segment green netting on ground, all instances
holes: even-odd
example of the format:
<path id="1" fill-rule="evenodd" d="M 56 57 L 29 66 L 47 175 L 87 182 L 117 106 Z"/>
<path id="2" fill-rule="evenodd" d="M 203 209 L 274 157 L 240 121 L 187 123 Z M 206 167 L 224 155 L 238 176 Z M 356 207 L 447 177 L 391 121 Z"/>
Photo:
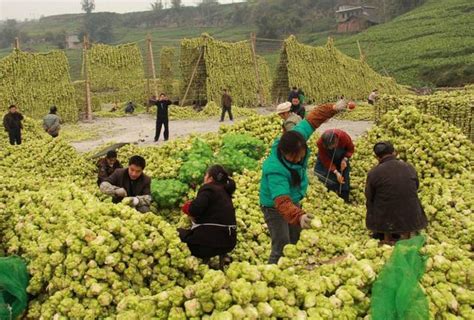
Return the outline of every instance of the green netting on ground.
<path id="1" fill-rule="evenodd" d="M 29 280 L 25 262 L 19 257 L 14 256 L 10 257 L 0 257 L 0 320 L 11 319 L 16 319 L 25 309 L 28 303 L 28 299 L 26 290 Z"/>
<path id="2" fill-rule="evenodd" d="M 422 256 L 419 252 L 425 241 L 424 236 L 418 236 L 411 239 L 399 241 L 396 246 L 389 260 L 384 267 L 372 288 L 371 312 L 373 320 L 414 320 L 429 319 L 429 314 L 428 301 L 419 283 L 419 281 L 424 274 L 425 268 L 426 257 Z"/>

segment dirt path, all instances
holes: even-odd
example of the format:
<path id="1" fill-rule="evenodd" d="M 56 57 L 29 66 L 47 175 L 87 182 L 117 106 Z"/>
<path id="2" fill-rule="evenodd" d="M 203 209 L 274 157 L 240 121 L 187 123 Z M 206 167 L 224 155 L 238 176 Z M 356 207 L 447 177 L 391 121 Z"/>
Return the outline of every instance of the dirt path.
<path id="1" fill-rule="evenodd" d="M 78 125 L 81 130 L 90 131 L 98 131 L 99 138 L 77 142 L 71 142 L 71 145 L 79 152 L 87 152 L 101 145 L 111 142 L 123 142 L 136 143 L 140 145 L 154 145 L 164 143 L 162 135 L 157 144 L 153 141 L 155 130 L 155 120 L 153 116 L 148 114 L 140 114 L 135 116 L 116 118 L 99 118 L 90 123 L 79 123 Z M 207 120 L 180 120 L 170 121 L 170 139 L 174 139 L 194 133 L 217 132 L 221 123 L 216 119 L 209 119 Z M 373 123 L 366 121 L 356 121 L 331 120 L 324 124 L 318 131 L 324 130 L 330 128 L 335 128 L 342 129 L 349 133 L 354 139 L 364 133 Z M 237 118 L 234 122 L 244 121 L 244 118 Z M 223 124 L 231 124 L 230 120 L 226 120 Z"/>

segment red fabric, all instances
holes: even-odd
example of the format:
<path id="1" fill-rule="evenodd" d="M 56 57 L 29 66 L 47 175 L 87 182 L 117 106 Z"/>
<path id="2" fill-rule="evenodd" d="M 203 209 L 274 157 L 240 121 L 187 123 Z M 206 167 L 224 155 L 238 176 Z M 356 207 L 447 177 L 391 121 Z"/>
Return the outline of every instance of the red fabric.
<path id="1" fill-rule="evenodd" d="M 338 143 L 336 147 L 337 148 L 346 150 L 345 157 L 350 158 L 354 152 L 354 145 L 350 136 L 345 132 L 339 129 L 330 129 L 334 130 L 334 134 L 338 137 Z M 332 160 L 328 151 L 323 144 L 322 137 L 318 139 L 317 143 L 319 159 L 320 159 L 325 168 L 330 168 L 328 170 L 332 172 L 337 169 L 335 165 L 330 161 Z"/>
<path id="2" fill-rule="evenodd" d="M 302 209 L 295 205 L 293 203 L 289 196 L 281 196 L 274 199 L 275 207 L 288 223 L 292 225 L 299 225 L 301 217 L 304 213 Z"/>
<path id="3" fill-rule="evenodd" d="M 186 202 L 182 207 L 182 212 L 186 214 L 186 215 L 190 215 L 190 208 L 192 201 L 190 200 Z"/>

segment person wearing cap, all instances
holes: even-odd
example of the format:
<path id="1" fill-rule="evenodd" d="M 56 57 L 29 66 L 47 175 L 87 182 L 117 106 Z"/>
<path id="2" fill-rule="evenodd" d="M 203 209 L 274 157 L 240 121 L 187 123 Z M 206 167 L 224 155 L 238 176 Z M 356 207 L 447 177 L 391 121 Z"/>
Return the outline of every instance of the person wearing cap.
<path id="1" fill-rule="evenodd" d="M 341 198 L 343 198 L 345 202 L 349 202 L 350 182 L 350 167 L 349 160 L 354 152 L 354 145 L 350 136 L 344 131 L 337 129 L 329 129 L 324 132 L 317 142 L 318 152 L 317 159 L 314 170 L 318 179 L 324 183 L 329 190 L 337 192 Z"/>
<path id="2" fill-rule="evenodd" d="M 395 150 L 393 146 L 390 142 L 377 142 L 373 149 L 378 160 L 379 164 L 370 170 L 367 176 L 365 189 L 367 216 L 366 217 L 366 227 L 373 232 L 374 238 L 379 238 L 385 243 L 392 244 L 399 239 L 407 239 L 414 235 L 427 226 L 428 222 L 420 201 L 418 197 L 419 182 L 415 168 L 411 165 L 403 161 L 397 159 Z"/>
<path id="3" fill-rule="evenodd" d="M 301 117 L 294 113 L 290 111 L 291 107 L 291 103 L 289 102 L 285 102 L 283 103 L 278 105 L 276 113 L 283 119 L 283 123 L 282 125 L 283 129 L 283 133 L 284 133 L 291 130 L 292 129 L 302 120 Z"/>
<path id="4" fill-rule="evenodd" d="M 100 191 L 105 194 L 112 196 L 112 202 L 117 203 L 122 202 L 130 206 L 143 213 L 150 211 L 150 207 L 152 199 L 150 185 L 151 187 L 151 178 L 143 173 L 146 163 L 145 159 L 141 156 L 135 155 L 130 158 L 128 168 L 116 169 L 113 174 L 100 183 Z"/>
<path id="5" fill-rule="evenodd" d="M 99 186 L 104 181 L 110 176 L 113 174 L 116 169 L 118 169 L 122 168 L 122 166 L 120 162 L 117 158 L 117 153 L 115 150 L 111 150 L 109 151 L 108 151 L 105 158 L 103 158 L 99 159 L 97 163 L 98 171 L 98 178 L 97 182 Z"/>
<path id="6" fill-rule="evenodd" d="M 308 186 L 307 170 L 310 153 L 307 142 L 316 129 L 323 123 L 338 113 L 348 109 L 347 102 L 332 104 L 326 104 L 316 107 L 309 113 L 307 118 L 301 121 L 291 130 L 286 132 L 275 140 L 271 148 L 270 154 L 263 164 L 259 196 L 261 209 L 271 237 L 271 251 L 268 263 L 275 264 L 282 255 L 284 246 L 290 243 L 294 245 L 298 242 L 301 230 L 311 227 L 312 215 L 304 211 L 301 206 L 301 201 L 305 197 Z"/>
<path id="7" fill-rule="evenodd" d="M 49 113 L 43 119 L 43 127 L 46 132 L 54 138 L 58 136 L 59 134 L 61 118 L 57 115 L 57 108 L 56 106 L 52 106 Z"/>

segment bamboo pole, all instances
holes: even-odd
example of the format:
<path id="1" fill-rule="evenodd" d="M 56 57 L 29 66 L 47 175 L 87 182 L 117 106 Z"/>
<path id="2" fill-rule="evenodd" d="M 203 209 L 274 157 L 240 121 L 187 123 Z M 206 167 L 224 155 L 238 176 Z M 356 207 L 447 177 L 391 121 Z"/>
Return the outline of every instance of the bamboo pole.
<path id="1" fill-rule="evenodd" d="M 252 31 L 251 35 L 251 39 L 250 44 L 251 42 L 251 48 L 252 56 L 254 63 L 255 72 L 257 84 L 257 88 L 258 92 L 257 91 L 257 96 L 260 106 L 264 106 L 264 100 L 260 78 L 259 72 L 258 61 L 256 55 L 256 35 Z"/>
<path id="2" fill-rule="evenodd" d="M 201 47 L 199 56 L 195 66 L 194 67 L 191 77 L 186 90 L 183 98 L 180 104 L 181 107 L 183 107 L 190 89 L 191 85 L 193 81 L 198 68 L 200 62 L 204 52 L 204 47 Z"/>
<path id="3" fill-rule="evenodd" d="M 148 34 L 147 39 L 148 55 L 149 67 L 149 71 L 151 71 L 152 78 L 153 82 L 153 91 L 155 96 L 159 95 L 158 94 L 156 86 L 156 73 L 154 60 L 153 55 L 152 43 L 152 39 L 150 34 Z"/>
<path id="4" fill-rule="evenodd" d="M 84 69 L 85 91 L 85 100 L 86 104 L 85 113 L 85 119 L 88 121 L 92 121 L 92 110 L 91 101 L 90 82 L 88 73 L 87 58 L 87 51 L 89 44 L 87 35 L 85 35 L 83 41 L 83 57 Z"/>
<path id="5" fill-rule="evenodd" d="M 20 50 L 20 46 L 19 39 L 18 37 L 15 37 L 14 45 L 14 49 L 19 50 Z"/>

